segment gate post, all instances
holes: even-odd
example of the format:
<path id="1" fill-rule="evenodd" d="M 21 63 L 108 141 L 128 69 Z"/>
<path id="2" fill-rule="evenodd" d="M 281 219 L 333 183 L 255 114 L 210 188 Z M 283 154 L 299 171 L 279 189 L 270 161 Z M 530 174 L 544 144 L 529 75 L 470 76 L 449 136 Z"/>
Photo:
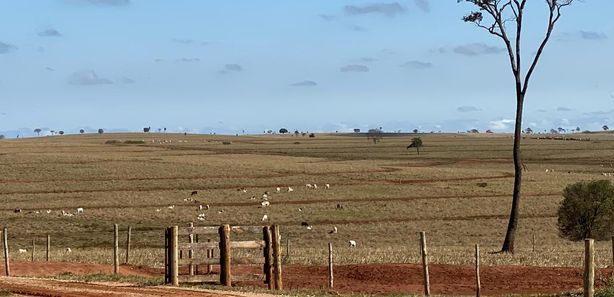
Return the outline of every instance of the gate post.
<path id="1" fill-rule="evenodd" d="M 272 225 L 272 242 L 273 252 L 272 250 L 273 258 L 273 264 L 274 286 L 274 290 L 282 290 L 283 288 L 282 280 L 281 259 L 281 255 L 280 251 L 281 247 L 281 242 L 280 229 L 279 225 Z"/>
<path id="2" fill-rule="evenodd" d="M 263 268 L 265 277 L 265 284 L 267 284 L 268 290 L 273 289 L 271 278 L 272 274 L 272 245 L 271 230 L 270 226 L 264 226 L 263 229 L 263 239 L 265 246 L 263 250 L 264 254 L 264 264 Z"/>
<path id="3" fill-rule="evenodd" d="M 165 275 L 164 282 L 165 284 L 169 284 L 171 283 L 170 270 L 170 263 L 169 259 L 170 251 L 170 227 L 166 227 L 168 228 L 165 228 L 164 239 L 164 249 L 165 247 L 164 254 L 164 259 Z"/>
<path id="4" fill-rule="evenodd" d="M 169 233 L 170 240 L 169 267 L 171 284 L 174 286 L 179 286 L 179 263 L 178 234 L 178 226 L 174 226 L 170 228 L 170 235 Z"/>
<path id="5" fill-rule="evenodd" d="M 219 227 L 219 233 L 220 239 L 219 243 L 220 255 L 220 283 L 225 286 L 232 286 L 231 273 L 231 258 L 230 235 L 231 229 L 229 225 L 224 225 Z"/>

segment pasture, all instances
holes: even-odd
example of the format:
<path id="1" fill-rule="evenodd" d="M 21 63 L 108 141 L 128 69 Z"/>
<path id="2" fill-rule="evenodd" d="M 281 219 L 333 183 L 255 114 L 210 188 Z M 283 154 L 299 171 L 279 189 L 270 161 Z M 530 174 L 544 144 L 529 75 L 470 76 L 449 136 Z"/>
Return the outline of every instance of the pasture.
<path id="1" fill-rule="evenodd" d="M 269 223 L 282 225 L 282 241 L 289 240 L 290 250 L 286 264 L 322 264 L 326 262 L 327 243 L 332 242 L 336 248 L 336 263 L 419 263 L 418 231 L 426 231 L 432 262 L 446 264 L 472 264 L 473 245 L 478 242 L 485 252 L 498 250 L 504 236 L 511 200 L 513 169 L 511 161 L 511 136 L 498 134 L 422 134 L 424 145 L 419 154 L 405 148 L 414 135 L 386 135 L 380 143 L 374 144 L 363 135 L 345 134 L 319 134 L 314 138 L 290 135 L 236 136 L 131 133 L 71 135 L 0 141 L 0 225 L 8 227 L 13 259 L 27 259 L 27 255 L 16 254 L 17 248 L 29 248 L 34 237 L 42 248 L 46 234 L 51 234 L 54 260 L 110 263 L 113 225 L 132 226 L 133 263 L 161 267 L 163 260 L 164 228 L 173 225 L 187 226 L 191 221 L 197 225 L 260 225 L 266 213 Z M 613 172 L 614 134 L 578 134 L 573 137 L 591 138 L 591 141 L 540 140 L 528 135 L 523 144 L 523 158 L 528 170 L 524 175 L 523 197 L 516 255 L 483 255 L 483 263 L 581 267 L 583 245 L 558 238 L 556 224 L 556 213 L 563 189 L 567 184 L 582 180 L 604 179 L 603 172 Z M 603 267 L 611 263 L 610 243 L 597 243 L 597 265 Z M 261 207 L 262 193 L 269 191 L 270 207 Z M 62 217 L 61 210 L 74 213 L 81 206 L 83 214 Z M 198 204 L 211 206 L 208 210 L 199 211 Z M 308 189 L 305 184 L 317 184 L 319 189 Z M 349 239 L 357 242 L 355 249 L 348 246 Z M 37 257 L 43 259 L 43 249 L 39 247 Z M 328 233 L 334 227 L 339 228 L 336 234 Z M 314 227 L 308 231 L 303 221 Z M 205 221 L 197 220 L 203 212 Z"/>

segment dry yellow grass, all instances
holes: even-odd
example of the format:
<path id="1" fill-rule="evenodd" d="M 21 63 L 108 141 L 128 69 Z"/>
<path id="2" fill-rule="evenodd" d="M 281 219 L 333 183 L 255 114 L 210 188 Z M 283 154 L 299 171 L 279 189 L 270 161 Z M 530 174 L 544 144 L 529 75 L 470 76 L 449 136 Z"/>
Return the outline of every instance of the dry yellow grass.
<path id="1" fill-rule="evenodd" d="M 262 216 L 267 213 L 271 222 L 283 225 L 282 236 L 290 241 L 290 263 L 324 264 L 326 243 L 334 242 L 340 263 L 418 262 L 418 231 L 426 231 L 433 261 L 440 263 L 471 264 L 473 244 L 480 243 L 485 251 L 497 251 L 505 231 L 512 189 L 511 140 L 507 135 L 422 135 L 425 146 L 420 155 L 405 148 L 412 135 L 388 136 L 376 146 L 364 137 L 348 135 L 319 135 L 315 138 L 287 136 L 232 136 L 152 134 L 105 134 L 53 137 L 0 141 L 0 224 L 9 227 L 11 249 L 28 248 L 35 237 L 42 252 L 45 235 L 50 233 L 58 260 L 109 262 L 113 223 L 133 227 L 134 263 L 160 266 L 162 262 L 163 228 L 172 225 L 217 225 L 223 223 L 238 225 L 260 225 Z M 564 185 L 581 180 L 603 179 L 602 172 L 614 172 L 609 154 L 614 147 L 614 136 L 607 134 L 590 134 L 591 142 L 525 139 L 523 153 L 529 171 L 525 173 L 517 255 L 484 255 L 484 263 L 562 266 L 580 266 L 582 245 L 558 238 L 556 226 L 556 212 Z M 611 263 L 609 243 L 598 244 L 598 263 L 602 267 Z M 210 205 L 205 222 L 197 221 L 198 204 Z M 270 191 L 271 207 L 264 209 L 259 207 L 263 191 Z M 145 144 L 104 144 L 109 140 L 143 140 Z M 75 213 L 77 207 L 84 207 L 85 214 L 68 217 L 59 215 L 62 210 Z M 293 193 L 275 193 L 276 186 L 295 188 Z M 349 239 L 358 241 L 358 247 L 352 250 L 346 246 Z M 321 185 L 318 191 L 306 188 L 306 183 Z M 312 232 L 301 226 L 302 221 L 313 225 Z M 327 233 L 334 225 L 340 230 L 336 235 Z M 534 234 L 538 245 L 534 253 L 531 244 Z M 189 201 L 194 190 L 199 192 L 194 201 Z M 67 246 L 74 250 L 70 254 L 62 252 Z M 23 208 L 22 213 L 13 213 L 14 208 Z M 28 258 L 23 254 L 13 254 L 17 258 Z M 328 182 L 332 189 L 321 188 Z"/>

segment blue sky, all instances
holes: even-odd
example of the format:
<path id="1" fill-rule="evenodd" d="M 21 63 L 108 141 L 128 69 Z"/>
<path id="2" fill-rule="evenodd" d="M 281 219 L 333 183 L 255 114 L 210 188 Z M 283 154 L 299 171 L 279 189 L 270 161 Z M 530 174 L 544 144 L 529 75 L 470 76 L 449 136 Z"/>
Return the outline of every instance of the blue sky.
<path id="1" fill-rule="evenodd" d="M 512 75 L 501 41 L 460 19 L 473 7 L 450 0 L 360 1 L 304 0 L 283 1 L 130 0 L 0 0 L 0 135 L 26 134 L 36 127 L 73 132 L 81 129 L 138 130 L 145 126 L 166 127 L 171 131 L 231 133 L 244 130 L 253 133 L 282 128 L 315 131 L 348 131 L 354 128 L 382 127 L 386 130 L 462 131 L 473 128 L 510 132 L 515 107 Z M 611 73 L 614 60 L 614 22 L 608 13 L 614 9 L 614 1 L 592 0 L 577 3 L 565 10 L 531 84 L 525 106 L 525 127 L 542 130 L 555 127 L 597 129 L 614 120 L 614 79 Z M 525 28 L 525 60 L 531 57 L 545 28 L 545 3 L 530 0 Z"/>

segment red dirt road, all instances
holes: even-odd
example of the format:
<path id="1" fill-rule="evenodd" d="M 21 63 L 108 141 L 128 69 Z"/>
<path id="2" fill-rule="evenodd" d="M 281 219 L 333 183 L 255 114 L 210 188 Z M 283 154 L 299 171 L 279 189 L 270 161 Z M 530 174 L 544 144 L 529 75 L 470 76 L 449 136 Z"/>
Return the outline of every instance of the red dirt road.
<path id="1" fill-rule="evenodd" d="M 582 287 L 582 270 L 577 268 L 557 268 L 510 266 L 497 266 L 495 267 L 482 267 L 482 293 L 488 295 L 501 295 L 515 293 L 555 293 L 576 290 Z M 372 294 L 385 293 L 422 293 L 422 273 L 420 265 L 408 264 L 372 264 L 370 265 L 340 265 L 335 267 L 335 292 L 359 292 Z M 70 292 L 81 286 L 84 291 L 93 290 L 92 295 L 78 295 L 81 296 L 113 296 L 118 289 L 114 286 L 103 286 L 99 284 L 66 282 L 60 282 L 49 280 L 30 280 L 24 283 L 21 279 L 0 278 L 0 288 L 7 288 L 25 295 L 44 296 L 72 296 Z M 431 292 L 435 294 L 458 295 L 472 295 L 475 291 L 475 276 L 473 267 L 450 265 L 430 265 Z M 112 273 L 111 266 L 106 265 L 52 262 L 48 263 L 14 262 L 11 267 L 13 276 L 50 276 L 68 272 L 78 274 Z M 314 289 L 318 290 L 327 286 L 327 267 L 290 265 L 283 267 L 285 289 Z M 165 287 L 135 288 L 134 296 L 214 296 L 210 293 L 189 293 L 182 291 L 177 295 Z M 158 269 L 142 268 L 130 266 L 121 266 L 121 274 L 143 276 L 161 276 L 162 271 Z M 233 274 L 250 273 L 259 273 L 259 267 L 247 266 L 233 266 Z M 238 283 L 239 286 L 252 286 L 263 287 L 262 281 Z M 44 290 L 45 283 L 49 283 L 49 292 L 45 295 L 38 291 Z M 608 274 L 608 271 L 599 270 L 596 279 Z M 38 282 L 35 287 L 29 288 L 31 282 Z M 132 291 L 122 289 L 118 291 L 126 293 Z M 67 290 L 67 294 L 61 293 L 63 289 Z M 108 294 L 96 295 L 104 291 Z"/>

